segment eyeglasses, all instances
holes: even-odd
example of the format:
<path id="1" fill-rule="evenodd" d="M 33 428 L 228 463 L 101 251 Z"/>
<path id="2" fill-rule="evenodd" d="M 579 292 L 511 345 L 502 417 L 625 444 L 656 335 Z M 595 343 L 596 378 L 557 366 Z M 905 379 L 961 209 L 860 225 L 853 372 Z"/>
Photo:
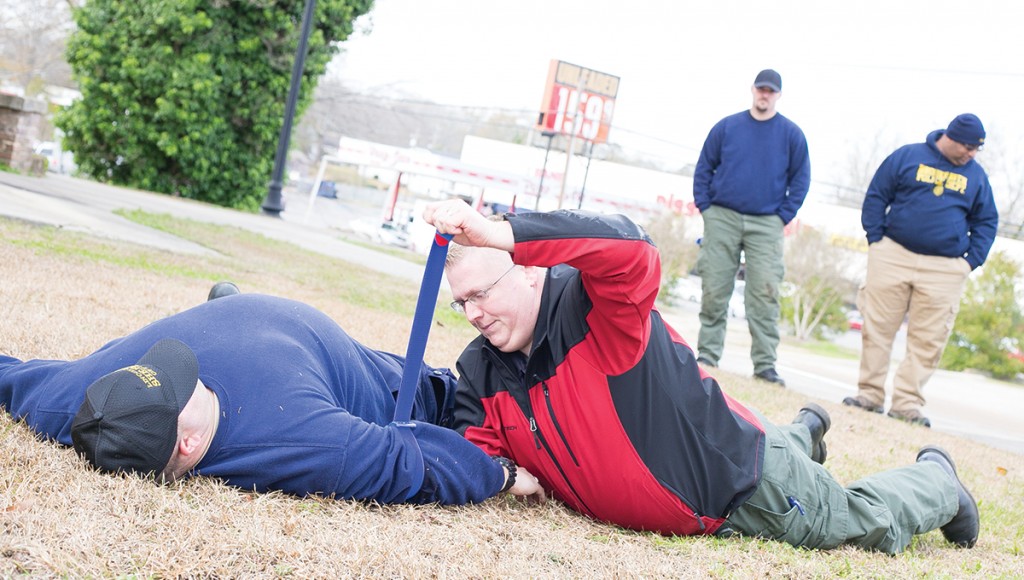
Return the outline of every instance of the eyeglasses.
<path id="1" fill-rule="evenodd" d="M 984 146 L 983 144 L 963 143 L 965 142 L 956 141 L 968 151 L 979 151 L 983 150 Z"/>
<path id="2" fill-rule="evenodd" d="M 461 314 L 465 313 L 465 304 L 470 303 L 480 305 L 488 298 L 489 292 L 496 285 L 516 267 L 514 263 L 510 268 L 503 273 L 499 278 L 485 288 L 474 293 L 466 299 L 460 300 L 455 300 L 450 303 L 450 307 L 456 312 Z"/>

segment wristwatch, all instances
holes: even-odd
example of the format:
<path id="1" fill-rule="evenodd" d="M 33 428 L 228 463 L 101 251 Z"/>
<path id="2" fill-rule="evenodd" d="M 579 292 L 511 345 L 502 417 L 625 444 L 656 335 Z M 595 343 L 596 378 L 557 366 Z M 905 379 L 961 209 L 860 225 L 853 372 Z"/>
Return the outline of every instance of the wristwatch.
<path id="1" fill-rule="evenodd" d="M 492 459 L 507 470 L 508 476 L 503 486 L 498 493 L 506 492 L 515 484 L 517 473 L 517 465 L 512 460 L 505 457 L 495 456 Z"/>

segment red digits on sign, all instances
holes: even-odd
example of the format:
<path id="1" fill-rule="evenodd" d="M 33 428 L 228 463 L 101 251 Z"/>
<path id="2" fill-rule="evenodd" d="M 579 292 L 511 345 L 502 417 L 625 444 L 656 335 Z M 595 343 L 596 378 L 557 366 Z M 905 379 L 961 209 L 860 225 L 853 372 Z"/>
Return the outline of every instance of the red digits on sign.
<path id="1" fill-rule="evenodd" d="M 599 133 L 602 117 L 603 99 L 596 95 L 589 95 L 585 104 L 584 121 L 581 127 L 581 135 L 584 139 L 591 140 L 595 140 Z"/>
<path id="2" fill-rule="evenodd" d="M 581 93 L 577 90 L 561 86 L 552 91 L 549 113 L 554 113 L 553 122 L 544 124 L 553 130 L 561 133 L 570 135 L 574 133 L 578 136 L 588 140 L 603 141 L 602 125 L 609 121 L 614 103 L 613 99 L 605 99 L 599 95 L 585 92 Z"/>

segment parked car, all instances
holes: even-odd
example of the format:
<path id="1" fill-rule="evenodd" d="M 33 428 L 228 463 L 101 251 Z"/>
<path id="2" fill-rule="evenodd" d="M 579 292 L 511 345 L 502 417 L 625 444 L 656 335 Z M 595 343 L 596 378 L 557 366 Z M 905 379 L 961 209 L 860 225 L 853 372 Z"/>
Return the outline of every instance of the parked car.
<path id="1" fill-rule="evenodd" d="M 739 280 L 735 282 L 734 289 L 729 301 L 728 310 L 728 316 L 736 318 L 745 318 L 745 300 L 744 296 L 745 290 L 745 281 Z"/>
<path id="2" fill-rule="evenodd" d="M 1000 347 L 1006 352 L 1006 356 L 1012 360 L 1024 363 L 1024 355 L 1020 348 L 1020 341 L 1017 339 L 1012 339 L 1008 337 L 1005 337 L 1000 340 Z"/>
<path id="3" fill-rule="evenodd" d="M 850 330 L 854 330 L 859 331 L 862 329 L 863 319 L 861 315 L 858 310 L 850 310 L 847 314 L 848 326 Z"/>
<path id="4" fill-rule="evenodd" d="M 689 275 L 689 276 L 678 279 L 671 289 L 671 295 L 676 299 L 699 304 L 702 300 L 702 281 L 699 276 Z M 727 314 L 732 318 L 745 318 L 745 303 L 744 299 L 745 285 L 744 280 L 737 280 L 729 300 Z"/>
<path id="5" fill-rule="evenodd" d="M 34 147 L 34 152 L 38 155 L 45 157 L 51 167 L 57 165 L 59 161 L 57 145 L 53 142 L 41 142 Z"/>
<path id="6" fill-rule="evenodd" d="M 69 174 L 74 172 L 76 168 L 74 161 L 73 154 L 69 151 L 62 150 L 59 142 L 48 141 L 38 143 L 34 148 L 34 153 L 47 158 L 47 171 L 62 174 Z"/>
<path id="7" fill-rule="evenodd" d="M 393 222 L 380 222 L 375 220 L 365 219 L 357 219 L 350 222 L 350 227 L 354 233 L 364 236 L 372 242 L 382 244 L 395 246 L 405 248 L 409 248 L 409 242 L 408 227 L 404 224 Z"/>
<path id="8" fill-rule="evenodd" d="M 684 277 L 680 277 L 672 287 L 671 294 L 678 299 L 684 300 L 689 302 L 698 303 L 701 301 L 702 291 L 702 282 L 700 277 L 691 275 Z"/>
<path id="9" fill-rule="evenodd" d="M 323 180 L 320 184 L 317 194 L 320 197 L 332 199 L 337 199 L 337 187 L 335 181 Z"/>

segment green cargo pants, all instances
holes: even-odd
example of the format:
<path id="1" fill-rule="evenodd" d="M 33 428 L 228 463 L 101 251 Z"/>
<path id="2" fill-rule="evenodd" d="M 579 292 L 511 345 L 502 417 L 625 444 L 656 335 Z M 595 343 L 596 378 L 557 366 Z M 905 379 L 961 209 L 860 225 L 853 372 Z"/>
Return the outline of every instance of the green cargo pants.
<path id="1" fill-rule="evenodd" d="M 725 341 L 728 310 L 742 251 L 745 264 L 745 285 L 744 298 L 745 314 L 752 341 L 750 352 L 755 374 L 775 367 L 776 351 L 780 338 L 778 322 L 780 312 L 779 287 L 784 277 L 783 250 L 783 222 L 777 215 L 746 215 L 727 208 L 713 205 L 703 212 L 704 230 L 697 266 L 698 272 L 702 279 L 702 299 L 699 317 L 701 327 L 698 337 L 698 354 L 716 364 L 721 359 Z"/>
<path id="2" fill-rule="evenodd" d="M 767 436 L 762 482 L 751 498 L 729 516 L 727 525 L 741 534 L 781 540 L 795 546 L 828 550 L 846 542 L 862 548 L 893 554 L 903 551 L 909 544 L 913 535 L 927 532 L 948 523 L 958 511 L 957 489 L 943 468 L 933 462 L 921 462 L 871 475 L 855 482 L 844 488 L 822 466 L 810 460 L 811 440 L 807 427 L 799 424 L 775 426 L 759 415 Z"/>

